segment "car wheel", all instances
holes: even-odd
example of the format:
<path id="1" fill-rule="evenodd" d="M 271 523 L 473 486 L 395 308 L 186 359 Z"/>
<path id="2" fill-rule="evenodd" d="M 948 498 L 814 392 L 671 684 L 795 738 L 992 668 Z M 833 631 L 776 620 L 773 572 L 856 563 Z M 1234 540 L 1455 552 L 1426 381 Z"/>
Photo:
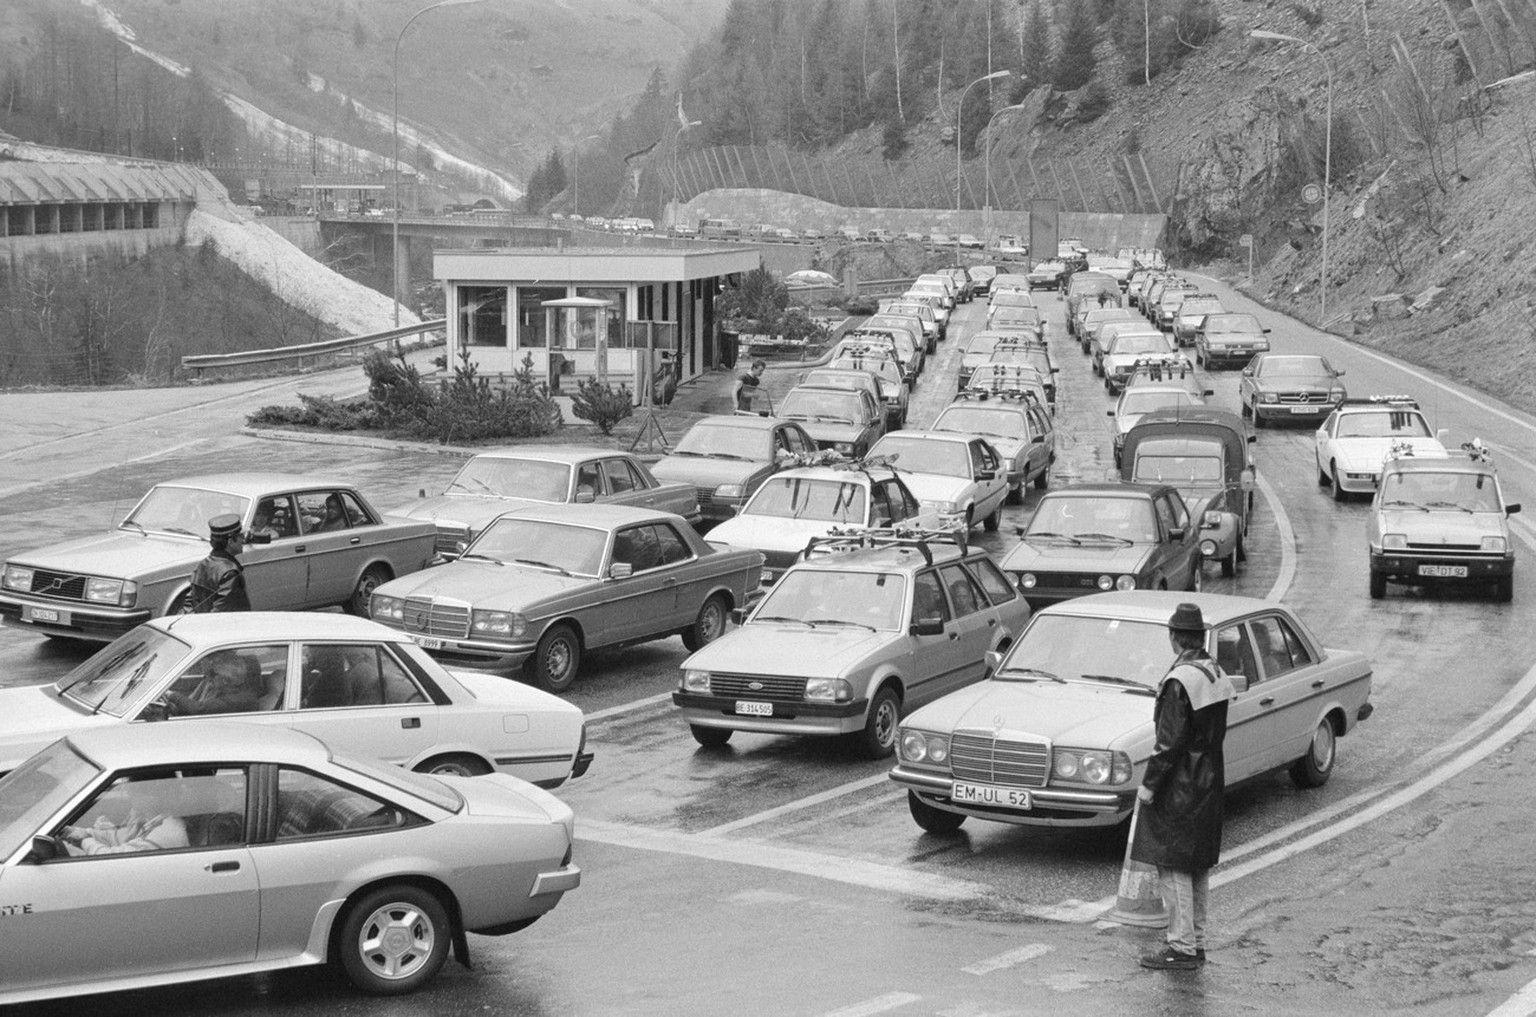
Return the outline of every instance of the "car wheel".
<path id="1" fill-rule="evenodd" d="M 881 688 L 870 704 L 864 729 L 856 737 L 864 754 L 873 759 L 887 758 L 894 752 L 899 715 L 899 698 L 890 686 Z"/>
<path id="2" fill-rule="evenodd" d="M 1374 571 L 1369 573 L 1369 594 L 1371 599 L 1381 599 L 1385 596 L 1387 583 L 1386 576 L 1382 573 Z"/>
<path id="3" fill-rule="evenodd" d="M 416 772 L 438 775 L 463 776 L 467 777 L 482 776 L 491 773 L 493 769 L 480 758 L 467 754 L 453 754 L 430 758 L 415 767 Z"/>
<path id="4" fill-rule="evenodd" d="M 1025 498 L 1024 489 L 1024 482 L 1022 481 L 1017 485 L 1011 486 L 1008 490 L 1005 500 L 1007 504 L 1012 504 L 1016 505 L 1024 503 Z"/>
<path id="5" fill-rule="evenodd" d="M 697 651 L 723 634 L 727 623 L 729 610 L 724 597 L 719 594 L 713 594 L 703 604 L 692 626 L 683 632 L 682 638 L 685 648 L 691 651 Z"/>
<path id="6" fill-rule="evenodd" d="M 716 728 L 690 724 L 690 732 L 695 740 L 700 746 L 708 748 L 719 748 L 726 745 L 734 732 L 728 728 Z"/>
<path id="7" fill-rule="evenodd" d="M 400 995 L 415 991 L 437 974 L 446 959 L 453 931 L 446 910 L 435 895 L 416 886 L 398 885 L 379 888 L 353 901 L 341 923 L 337 945 L 341 966 L 352 983 L 361 991 L 375 995 Z"/>
<path id="8" fill-rule="evenodd" d="M 528 664 L 532 678 L 538 686 L 552 692 L 561 692 L 569 688 L 576 678 L 582 653 L 580 640 L 575 631 L 568 625 L 558 623 L 545 632 Z"/>
<path id="9" fill-rule="evenodd" d="M 1266 428 L 1267 424 L 1265 420 L 1260 414 L 1255 404 L 1250 410 L 1249 414 L 1252 418 L 1256 429 Z"/>
<path id="10" fill-rule="evenodd" d="M 1331 482 L 1331 478 L 1329 472 L 1323 468 L 1320 463 L 1316 465 L 1317 475 L 1317 484 L 1321 487 L 1327 487 Z"/>
<path id="11" fill-rule="evenodd" d="M 370 602 L 373 591 L 380 586 L 389 581 L 392 577 L 387 569 L 380 565 L 372 565 L 364 571 L 359 578 L 353 591 L 344 606 L 348 613 L 365 618 L 370 617 Z"/>
<path id="12" fill-rule="evenodd" d="M 1494 601 L 1501 603 L 1507 603 L 1512 601 L 1513 591 L 1513 576 L 1499 577 L 1494 582 Z"/>
<path id="13" fill-rule="evenodd" d="M 907 798 L 910 812 L 915 822 L 926 832 L 939 834 L 955 832 L 965 821 L 967 816 L 940 809 L 930 805 L 914 792 L 909 790 Z"/>
<path id="14" fill-rule="evenodd" d="M 1335 502 L 1344 502 L 1347 498 L 1347 493 L 1341 485 L 1339 471 L 1336 462 L 1331 464 L 1330 480 L 1332 497 Z"/>
<path id="15" fill-rule="evenodd" d="M 1307 752 L 1293 764 L 1290 770 L 1291 779 L 1298 787 L 1315 788 L 1324 785 L 1331 775 L 1336 756 L 1336 736 L 1331 722 L 1325 717 L 1319 723 L 1314 732 Z"/>
<path id="16" fill-rule="evenodd" d="M 1235 541 L 1231 552 L 1221 560 L 1221 572 L 1224 577 L 1232 577 L 1236 575 L 1239 558 L 1239 541 Z"/>
<path id="17" fill-rule="evenodd" d="M 1046 465 L 1034 479 L 1034 484 L 1037 490 L 1046 490 L 1049 484 L 1051 463 L 1049 461 Z"/>
<path id="18" fill-rule="evenodd" d="M 1252 409 L 1249 403 L 1244 400 L 1241 404 L 1241 415 L 1245 420 L 1253 417 Z"/>
<path id="19" fill-rule="evenodd" d="M 177 615 L 191 613 L 191 599 L 192 595 L 190 590 L 183 591 L 174 598 L 167 609 L 167 615 Z"/>
<path id="20" fill-rule="evenodd" d="M 996 532 L 1000 526 L 1002 504 L 1000 503 L 983 521 L 983 527 L 985 532 Z"/>
<path id="21" fill-rule="evenodd" d="M 1191 573 L 1191 577 L 1188 589 L 1189 592 L 1200 593 L 1203 587 L 1203 559 L 1196 557 Z"/>

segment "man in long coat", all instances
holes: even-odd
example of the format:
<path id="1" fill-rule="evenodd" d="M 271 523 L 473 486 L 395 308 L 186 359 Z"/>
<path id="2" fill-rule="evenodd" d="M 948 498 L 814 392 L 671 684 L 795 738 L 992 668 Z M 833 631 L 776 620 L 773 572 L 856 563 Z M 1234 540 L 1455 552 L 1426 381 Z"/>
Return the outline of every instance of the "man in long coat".
<path id="1" fill-rule="evenodd" d="M 1210 869 L 1219 861 L 1223 816 L 1224 761 L 1223 746 L 1229 701 L 1236 695 L 1231 682 L 1205 651 L 1206 630 L 1199 605 L 1179 604 L 1169 622 L 1170 639 L 1178 657 L 1160 684 L 1154 711 L 1156 742 L 1138 793 L 1138 813 L 1131 858 L 1157 867 L 1163 896 L 1169 915 L 1166 949 L 1141 957 L 1141 966 L 1156 969 L 1193 969 L 1205 960 L 1205 931 Z"/>

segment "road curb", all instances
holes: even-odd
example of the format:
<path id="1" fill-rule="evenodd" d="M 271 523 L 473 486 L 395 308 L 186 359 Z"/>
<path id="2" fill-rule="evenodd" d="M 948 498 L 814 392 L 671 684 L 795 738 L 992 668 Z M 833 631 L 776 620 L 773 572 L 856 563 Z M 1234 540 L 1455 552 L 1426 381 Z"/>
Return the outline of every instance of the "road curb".
<path id="1" fill-rule="evenodd" d="M 441 455 L 467 458 L 487 449 L 448 445 L 440 445 L 414 441 L 317 432 L 295 431 L 271 428 L 259 428 L 247 426 L 240 429 L 240 434 L 266 440 L 283 441 L 312 444 L 345 446 L 403 452 L 422 452 Z"/>

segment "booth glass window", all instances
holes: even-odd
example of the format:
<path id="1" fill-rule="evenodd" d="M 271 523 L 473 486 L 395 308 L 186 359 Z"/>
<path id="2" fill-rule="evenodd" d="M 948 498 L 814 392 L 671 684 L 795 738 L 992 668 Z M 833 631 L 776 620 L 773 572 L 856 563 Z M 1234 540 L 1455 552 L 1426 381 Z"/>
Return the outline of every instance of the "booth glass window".
<path id="1" fill-rule="evenodd" d="M 543 348 L 550 345 L 546 330 L 546 310 L 542 305 L 544 301 L 564 299 L 568 294 L 565 286 L 554 287 L 518 286 L 517 291 L 517 316 L 518 328 L 516 345 L 521 348 Z"/>
<path id="2" fill-rule="evenodd" d="M 507 286 L 486 286 L 460 285 L 458 289 L 459 336 L 466 346 L 481 346 L 508 347 L 507 313 L 508 291 Z"/>
<path id="3" fill-rule="evenodd" d="M 577 287 L 576 296 L 596 298 L 609 301 L 610 305 L 607 309 L 608 323 L 607 334 L 609 348 L 620 348 L 630 345 L 625 334 L 625 322 L 628 316 L 626 303 L 627 291 L 625 287 Z"/>

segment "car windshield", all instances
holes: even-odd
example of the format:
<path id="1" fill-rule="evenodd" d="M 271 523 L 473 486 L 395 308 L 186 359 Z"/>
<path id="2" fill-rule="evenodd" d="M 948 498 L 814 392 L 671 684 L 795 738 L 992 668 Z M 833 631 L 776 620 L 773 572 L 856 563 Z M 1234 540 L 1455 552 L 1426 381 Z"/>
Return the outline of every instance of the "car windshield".
<path id="1" fill-rule="evenodd" d="M 1065 496 L 1042 499 L 1024 538 L 1048 535 L 1075 537 L 1090 535 L 1137 542 L 1154 542 L 1157 534 L 1150 500 L 1143 498 L 1108 496 Z"/>
<path id="2" fill-rule="evenodd" d="M 991 409 L 971 406 L 954 406 L 945 410 L 933 425 L 932 430 L 939 431 L 975 434 L 1012 439 L 1022 439 L 1027 433 L 1023 411 Z"/>
<path id="3" fill-rule="evenodd" d="M 1022 322 L 1033 325 L 1039 322 L 1040 317 L 1038 308 L 1027 306 L 1000 306 L 992 321 L 994 326 L 1014 322 Z"/>
<path id="4" fill-rule="evenodd" d="M 1136 355 L 1146 353 L 1169 353 L 1167 341 L 1162 336 L 1146 334 L 1117 335 L 1109 349 L 1110 355 Z"/>
<path id="5" fill-rule="evenodd" d="M 929 305 L 912 302 L 899 302 L 887 305 L 885 310 L 893 314 L 917 316 L 920 320 L 932 318 L 932 309 Z"/>
<path id="6" fill-rule="evenodd" d="M 877 314 L 866 321 L 865 326 L 872 328 L 893 328 L 902 330 L 910 336 L 913 329 L 921 330 L 921 322 L 908 315 L 884 314 Z"/>
<path id="7" fill-rule="evenodd" d="M 1133 477 L 1134 481 L 1176 484 L 1194 482 L 1220 481 L 1223 477 L 1222 460 L 1220 456 L 1204 455 L 1197 456 L 1145 455 L 1137 457 Z"/>
<path id="8" fill-rule="evenodd" d="M 968 356 L 990 356 L 998 344 L 1005 337 L 992 335 L 984 335 L 971 338 L 964 353 Z"/>
<path id="9" fill-rule="evenodd" d="M 1314 377 L 1328 374 L 1321 359 L 1316 357 L 1294 356 L 1283 357 L 1266 357 L 1260 362 L 1257 373 L 1265 377 Z"/>
<path id="10" fill-rule="evenodd" d="M 1458 471 L 1413 470 L 1409 471 L 1388 471 L 1383 480 L 1380 498 L 1384 507 L 1400 506 L 1405 504 L 1428 509 L 1482 512 L 1503 512 L 1495 481 L 1490 474 Z"/>
<path id="11" fill-rule="evenodd" d="M 956 477 L 972 478 L 969 444 L 955 440 L 937 440 L 896 435 L 886 435 L 880 439 L 870 451 L 871 457 L 892 456 L 900 471 Z"/>
<path id="12" fill-rule="evenodd" d="M 39 831 L 39 826 L 100 774 L 101 769 L 79 754 L 67 739 L 60 739 L 27 760 L 0 780 L 0 858 L 8 858 Z"/>
<path id="13" fill-rule="evenodd" d="M 551 503 L 565 503 L 569 489 L 570 464 L 538 460 L 482 456 L 470 459 L 447 487 L 447 491 L 533 500 Z"/>
<path id="14" fill-rule="evenodd" d="M 130 712 L 138 701 L 156 687 L 162 678 L 187 656 L 191 647 L 156 627 L 140 626 L 118 638 L 69 672 L 55 684 L 55 691 L 92 711 L 121 717 Z"/>
<path id="15" fill-rule="evenodd" d="M 119 527 L 123 529 L 172 533 L 206 538 L 208 534 L 208 520 L 220 515 L 233 514 L 245 519 L 252 499 L 230 493 L 175 485 L 161 484 L 152 489 L 131 512 Z"/>
<path id="16" fill-rule="evenodd" d="M 675 454 L 744 459 L 761 462 L 770 459 L 770 431 L 759 428 L 748 428 L 717 423 L 701 422 L 693 426 L 677 443 L 673 450 Z"/>
<path id="17" fill-rule="evenodd" d="M 1018 307 L 1034 307 L 1033 297 L 1027 291 L 1011 290 L 1005 290 L 995 295 L 992 300 L 993 306 L 999 308 L 1007 306 Z"/>
<path id="18" fill-rule="evenodd" d="M 1422 415 L 1415 411 L 1399 410 L 1383 410 L 1379 411 L 1353 412 L 1342 414 L 1339 421 L 1337 434 L 1338 438 L 1415 437 L 1429 437 L 1431 433 Z"/>
<path id="19" fill-rule="evenodd" d="M 761 486 L 752 500 L 743 510 L 744 515 L 765 516 L 860 524 L 865 524 L 866 493 L 863 486 L 858 482 L 806 477 L 781 477 L 771 478 Z"/>
<path id="20" fill-rule="evenodd" d="M 1202 316 L 1222 309 L 1219 300 L 1195 299 L 1187 299 L 1180 305 L 1180 314 L 1187 317 Z"/>
<path id="21" fill-rule="evenodd" d="M 1203 398 L 1196 398 L 1187 391 L 1162 389 L 1140 390 L 1132 388 L 1127 390 L 1123 396 L 1118 411 L 1119 413 L 1144 414 L 1161 407 L 1185 407 L 1203 404 Z"/>
<path id="22" fill-rule="evenodd" d="M 514 515 L 501 517 L 492 522 L 466 550 L 464 558 L 482 557 L 508 563 L 521 562 L 584 576 L 595 576 L 599 574 L 608 537 L 606 529 L 536 519 L 520 518 Z"/>
<path id="23" fill-rule="evenodd" d="M 786 394 L 780 408 L 780 416 L 789 419 L 852 424 L 860 422 L 864 417 L 861 400 L 858 393 L 848 390 L 795 388 Z"/>
<path id="24" fill-rule="evenodd" d="M 872 372 L 880 376 L 882 382 L 898 385 L 902 382 L 903 378 L 899 365 L 886 356 L 870 356 L 849 355 L 838 357 L 828 363 L 829 368 L 861 370 Z"/>
<path id="25" fill-rule="evenodd" d="M 1262 334 L 1262 327 L 1253 315 L 1232 313 L 1234 314 L 1215 314 L 1208 316 L 1204 323 L 1204 327 L 1207 333 L 1243 333 Z"/>
<path id="26" fill-rule="evenodd" d="M 842 624 L 866 626 L 879 630 L 898 631 L 904 628 L 905 576 L 897 574 L 811 569 L 790 570 L 772 588 L 755 614 L 754 619 L 788 619 L 819 624 Z"/>
<path id="27" fill-rule="evenodd" d="M 992 679 L 998 681 L 1039 680 L 1041 671 L 1065 680 L 1105 678 L 1127 681 L 1154 691 L 1175 659 L 1165 623 L 1113 618 L 1096 618 L 1043 614 L 1036 616 Z"/>

